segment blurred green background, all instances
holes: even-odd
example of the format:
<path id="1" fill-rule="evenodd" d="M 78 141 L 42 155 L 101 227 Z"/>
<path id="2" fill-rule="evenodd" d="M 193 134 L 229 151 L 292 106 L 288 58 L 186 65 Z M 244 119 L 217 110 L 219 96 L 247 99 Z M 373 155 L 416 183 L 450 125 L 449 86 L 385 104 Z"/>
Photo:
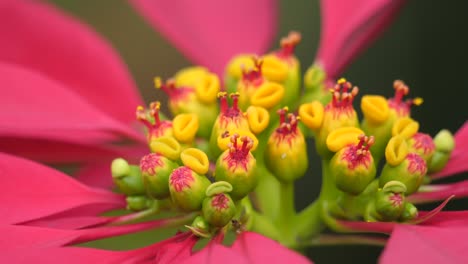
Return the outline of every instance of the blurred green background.
<path id="1" fill-rule="evenodd" d="M 387 32 L 356 60 L 343 75 L 354 84 L 359 86 L 361 94 L 368 93 L 377 93 L 389 96 L 393 94 L 392 83 L 394 79 L 403 79 L 411 88 L 410 97 L 421 96 L 424 100 L 424 105 L 413 110 L 413 115 L 421 124 L 421 130 L 433 135 L 443 127 L 455 132 L 468 117 L 467 99 L 468 95 L 468 82 L 464 79 L 468 71 L 468 37 L 468 24 L 467 19 L 468 1 L 410 0 Z M 191 64 L 172 45 L 146 24 L 124 0 L 82 0 L 78 1 L 66 0 L 52 0 L 52 2 L 90 25 L 113 45 L 127 64 L 146 102 L 164 98 L 153 87 L 152 78 L 157 75 L 166 78 L 172 76 L 177 70 Z M 296 50 L 304 69 L 313 62 L 320 32 L 319 0 L 302 0 L 290 1 L 282 0 L 280 4 L 279 32 L 271 48 L 276 48 L 279 38 L 285 35 L 291 30 L 298 30 L 303 34 L 303 40 Z M 357 246 L 336 247 L 323 247 L 311 249 L 307 254 L 317 263 L 339 263 L 343 262 L 374 263 L 380 253 L 381 248 Z M 302 208 L 317 196 L 320 184 L 319 173 L 313 174 L 300 181 L 297 187 L 298 196 L 297 207 Z M 452 203 L 451 208 L 456 208 L 467 204 L 466 200 Z M 319 165 L 313 165 L 311 171 L 317 170 Z"/>

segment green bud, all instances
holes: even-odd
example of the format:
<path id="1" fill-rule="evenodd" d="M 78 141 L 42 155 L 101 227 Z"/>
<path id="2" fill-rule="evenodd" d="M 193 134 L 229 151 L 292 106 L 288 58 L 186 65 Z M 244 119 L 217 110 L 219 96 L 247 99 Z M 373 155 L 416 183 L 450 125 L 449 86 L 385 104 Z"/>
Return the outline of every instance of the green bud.
<path id="1" fill-rule="evenodd" d="M 169 178 L 169 188 L 171 196 L 172 201 L 181 209 L 188 212 L 195 211 L 201 209 L 207 187 L 210 185 L 210 181 L 204 176 L 199 175 L 186 166 L 182 166 L 174 170 L 171 174 Z"/>
<path id="2" fill-rule="evenodd" d="M 442 129 L 434 138 L 434 143 L 436 147 L 436 150 L 441 152 L 450 153 L 455 147 L 455 140 L 451 132 L 445 129 Z"/>
<path id="3" fill-rule="evenodd" d="M 178 165 L 172 161 L 159 154 L 155 153 L 151 153 L 143 157 L 140 162 L 140 168 L 142 175 L 143 182 L 147 192 L 151 197 L 158 199 L 162 199 L 170 197 L 169 186 L 169 177 L 172 171 L 178 167 Z"/>
<path id="4" fill-rule="evenodd" d="M 203 215 L 207 222 L 211 225 L 217 227 L 223 227 L 229 223 L 234 216 L 236 212 L 236 208 L 234 203 L 231 197 L 227 194 L 219 193 L 204 199 L 202 209 Z"/>
<path id="5" fill-rule="evenodd" d="M 382 187 L 387 183 L 391 181 L 398 181 L 402 183 L 406 186 L 407 190 L 405 194 L 409 195 L 417 191 L 422 183 L 427 171 L 427 166 L 425 160 L 415 153 L 409 153 L 400 164 L 393 166 L 388 163 L 384 166 L 379 179 L 379 185 Z"/>
<path id="6" fill-rule="evenodd" d="M 273 132 L 268 141 L 266 150 L 265 151 L 265 163 L 267 167 L 279 181 L 287 183 L 293 182 L 304 175 L 308 167 L 308 162 L 307 147 L 304 136 L 297 126 L 297 122 L 298 118 L 292 114 L 286 115 L 286 109 L 280 109 L 278 112 L 280 116 L 280 120 L 283 120 L 279 127 Z"/>
<path id="7" fill-rule="evenodd" d="M 127 206 L 127 210 L 140 211 L 141 211 L 150 207 L 154 202 L 155 201 L 147 198 L 149 197 L 143 196 L 127 196 L 126 198 Z"/>
<path id="8" fill-rule="evenodd" d="M 368 137 L 360 134 L 359 141 L 356 145 L 348 145 L 337 152 L 332 158 L 329 165 L 333 175 L 337 188 L 345 192 L 353 195 L 357 195 L 364 191 L 368 185 L 372 182 L 376 175 L 376 170 L 373 158 L 369 150 L 374 140 L 373 137 Z"/>
<path id="9" fill-rule="evenodd" d="M 434 138 L 434 142 L 436 150 L 429 164 L 428 169 L 432 173 L 439 171 L 443 169 L 447 163 L 451 155 L 451 153 L 455 147 L 455 141 L 453 135 L 449 131 L 444 129 L 439 132 Z"/>
<path id="10" fill-rule="evenodd" d="M 417 132 L 419 133 L 414 134 L 408 141 L 409 152 L 413 152 L 419 155 L 420 156 L 425 160 L 427 164 L 429 164 L 436 149 L 435 143 L 430 135 Z"/>
<path id="11" fill-rule="evenodd" d="M 429 166 L 428 170 L 432 173 L 437 172 L 443 169 L 446 165 L 449 159 L 451 154 L 449 153 L 442 152 L 436 151 L 433 156 L 429 165 Z"/>
<path id="12" fill-rule="evenodd" d="M 381 189 L 376 193 L 375 200 L 375 209 L 378 216 L 377 218 L 381 221 L 393 221 L 399 219 L 404 211 L 405 207 L 405 198 L 404 194 L 406 190 L 405 184 L 397 181 L 390 181 Z"/>
<path id="13" fill-rule="evenodd" d="M 257 183 L 256 164 L 256 160 L 250 151 L 253 144 L 248 138 L 240 138 L 246 143 L 239 146 L 236 139 L 232 145 L 219 156 L 216 165 L 215 175 L 216 181 L 224 181 L 229 183 L 233 189 L 230 194 L 233 199 L 237 201 L 244 197 L 254 189 Z"/>
<path id="14" fill-rule="evenodd" d="M 111 167 L 111 172 L 113 179 L 114 183 L 116 184 L 120 191 L 127 195 L 141 195 L 145 193 L 140 171 L 139 166 L 129 165 L 127 161 L 121 158 L 113 160 Z"/>
<path id="15" fill-rule="evenodd" d="M 192 225 L 190 226 L 185 226 L 188 228 L 192 231 L 192 233 L 199 237 L 209 238 L 211 234 L 210 233 L 210 226 L 202 216 L 197 216 L 192 223 Z"/>
<path id="16" fill-rule="evenodd" d="M 304 78 L 304 85 L 305 91 L 304 95 L 301 100 L 304 104 L 312 101 L 317 100 L 325 104 L 329 102 L 330 98 L 330 94 L 326 88 L 326 73 L 323 68 L 316 64 L 314 64 L 309 67 L 305 73 Z"/>
<path id="17" fill-rule="evenodd" d="M 404 222 L 407 221 L 415 219 L 418 215 L 418 209 L 412 204 L 408 202 L 406 202 L 404 206 L 404 209 L 400 217 L 400 221 Z"/>

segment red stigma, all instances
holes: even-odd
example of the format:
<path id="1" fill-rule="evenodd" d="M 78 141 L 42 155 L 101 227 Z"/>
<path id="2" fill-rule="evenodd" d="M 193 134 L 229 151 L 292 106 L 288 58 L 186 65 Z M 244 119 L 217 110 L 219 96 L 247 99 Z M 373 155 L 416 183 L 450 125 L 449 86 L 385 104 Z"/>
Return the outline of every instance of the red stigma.
<path id="1" fill-rule="evenodd" d="M 299 32 L 293 31 L 289 33 L 287 37 L 283 37 L 280 42 L 281 49 L 280 50 L 276 52 L 277 56 L 283 59 L 289 59 L 294 55 L 295 47 L 300 43 L 301 39 L 301 35 Z"/>
<path id="2" fill-rule="evenodd" d="M 161 82 L 159 78 L 156 78 L 155 83 L 156 88 L 161 90 L 170 97 L 171 100 L 176 101 L 181 100 L 186 98 L 188 94 L 192 93 L 195 89 L 188 87 L 177 87 L 174 79 L 169 79 L 164 83 Z"/>
<path id="3" fill-rule="evenodd" d="M 399 80 L 395 80 L 393 85 L 394 87 L 395 93 L 394 97 L 389 99 L 388 102 L 389 102 L 389 106 L 395 110 L 398 115 L 403 116 L 409 115 L 411 106 L 415 105 L 419 105 L 421 103 L 418 98 L 412 99 L 408 99 L 404 102 L 403 99 L 409 92 L 409 88 L 403 81 Z"/>
<path id="4" fill-rule="evenodd" d="M 160 102 L 156 101 L 151 103 L 148 111 L 143 108 L 144 107 L 138 106 L 136 112 L 136 116 L 137 120 L 144 124 L 148 128 L 149 132 L 148 137 L 149 141 L 153 137 L 159 137 L 163 135 L 168 128 L 172 127 L 172 123 L 169 121 L 161 121 L 159 116 L 160 108 Z"/>
<path id="5" fill-rule="evenodd" d="M 229 106 L 227 98 L 227 93 L 225 92 L 221 92 L 217 94 L 219 99 L 220 99 L 220 103 L 221 113 L 224 117 L 228 117 L 233 118 L 238 116 L 242 114 L 242 113 L 238 105 L 239 97 L 239 93 L 232 93 L 229 95 L 232 101 L 232 105 L 230 106 Z"/>
<path id="6" fill-rule="evenodd" d="M 296 134 L 299 117 L 291 113 L 288 113 L 288 109 L 289 108 L 285 107 L 283 108 L 278 110 L 277 112 L 280 116 L 279 121 L 280 122 L 279 126 L 276 130 L 276 133 L 285 136 L 292 134 Z"/>
<path id="7" fill-rule="evenodd" d="M 163 163 L 161 159 L 162 156 L 156 153 L 153 153 L 146 155 L 141 159 L 140 164 L 140 170 L 147 173 L 151 175 L 155 175 L 156 174 L 155 169 L 158 167 L 162 167 Z"/>
<path id="8" fill-rule="evenodd" d="M 229 200 L 227 196 L 223 193 L 220 193 L 213 196 L 211 203 L 212 207 L 216 210 L 220 211 L 229 207 Z"/>
<path id="9" fill-rule="evenodd" d="M 228 163 L 228 167 L 233 169 L 233 170 L 240 166 L 247 170 L 247 164 L 249 160 L 249 155 L 250 151 L 253 147 L 253 140 L 245 135 L 241 137 L 237 134 L 233 134 L 230 139 L 231 142 L 228 144 L 229 151 L 228 155 L 223 159 Z M 239 140 L 243 143 L 239 144 L 238 140 Z"/>
<path id="10" fill-rule="evenodd" d="M 358 87 L 354 86 L 349 82 L 342 78 L 336 83 L 334 88 L 329 91 L 332 93 L 332 101 L 327 105 L 326 110 L 333 110 L 336 117 L 342 113 L 349 114 L 353 113 L 353 102 L 355 98 L 359 91 Z"/>
<path id="11" fill-rule="evenodd" d="M 250 69 L 246 70 L 243 66 L 242 71 L 242 80 L 246 86 L 252 85 L 253 86 L 257 87 L 261 85 L 264 81 L 264 79 L 262 73 L 262 69 L 263 61 L 258 59 L 257 57 L 253 57 L 252 59 L 254 63 L 254 67 Z"/>
<path id="12" fill-rule="evenodd" d="M 348 169 L 355 169 L 357 166 L 362 165 L 368 167 L 371 160 L 370 147 L 374 144 L 375 140 L 373 136 L 368 137 L 363 134 L 358 136 L 359 141 L 357 145 L 352 145 L 347 147 L 343 155 L 342 159 L 348 161 Z"/>
<path id="13" fill-rule="evenodd" d="M 409 153 L 406 158 L 408 161 L 408 166 L 407 168 L 410 173 L 414 174 L 418 173 L 422 175 L 425 175 L 427 171 L 427 167 L 426 163 L 422 157 L 415 153 Z"/>
<path id="14" fill-rule="evenodd" d="M 183 166 L 178 168 L 173 171 L 170 177 L 170 185 L 178 192 L 183 191 L 183 189 L 191 187 L 190 186 L 190 185 L 194 180 L 192 173 L 192 171 L 187 167 Z"/>

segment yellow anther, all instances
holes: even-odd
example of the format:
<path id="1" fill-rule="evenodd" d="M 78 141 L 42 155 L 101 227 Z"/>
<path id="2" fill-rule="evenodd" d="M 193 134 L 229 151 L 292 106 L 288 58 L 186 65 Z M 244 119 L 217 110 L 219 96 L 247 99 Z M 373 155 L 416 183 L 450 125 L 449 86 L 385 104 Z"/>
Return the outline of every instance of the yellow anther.
<path id="1" fill-rule="evenodd" d="M 181 151 L 181 147 L 180 145 L 174 137 L 167 136 L 163 136 L 158 138 L 154 139 L 150 142 L 150 148 L 152 152 L 157 153 L 158 153 L 169 159 L 174 160 L 178 160 Z"/>
<path id="2" fill-rule="evenodd" d="M 254 106 L 258 106 L 263 107 L 267 109 L 270 109 L 280 103 L 284 96 L 285 91 L 284 87 L 280 84 L 273 82 L 266 82 L 256 89 L 251 98 L 251 104 Z"/>
<path id="3" fill-rule="evenodd" d="M 406 139 L 410 138 L 411 137 L 417 133 L 419 128 L 419 123 L 415 121 L 409 117 L 405 117 L 397 120 L 394 124 L 392 128 L 392 136 L 396 136 L 398 135 Z"/>
<path id="4" fill-rule="evenodd" d="M 365 134 L 362 130 L 355 127 L 343 127 L 335 130 L 331 132 L 328 136 L 326 140 L 326 144 L 329 150 L 333 152 L 337 152 L 346 146 L 359 143 L 359 139 L 362 134 Z"/>
<path id="5" fill-rule="evenodd" d="M 406 142 L 404 138 L 400 136 L 395 136 L 390 139 L 390 140 L 387 145 L 385 151 L 385 156 L 388 164 L 395 166 L 399 165 L 406 157 L 408 153 L 408 147 Z"/>
<path id="6" fill-rule="evenodd" d="M 181 158 L 183 164 L 191 169 L 197 173 L 202 175 L 207 173 L 209 169 L 209 160 L 206 154 L 202 151 L 198 149 L 194 148 L 187 148 L 180 154 L 180 158 Z"/>
<path id="7" fill-rule="evenodd" d="M 324 108 L 322 104 L 318 101 L 313 101 L 312 103 L 304 104 L 300 106 L 299 111 L 299 116 L 304 124 L 309 128 L 313 130 L 316 130 L 320 128 L 322 124 L 324 113 Z"/>
<path id="8" fill-rule="evenodd" d="M 154 85 L 156 89 L 160 89 L 162 85 L 162 79 L 159 77 L 155 77 L 154 80 Z"/>
<path id="9" fill-rule="evenodd" d="M 242 130 L 230 131 L 229 134 L 235 136 L 233 135 L 237 135 L 236 140 L 245 136 L 251 139 L 252 141 L 252 147 L 249 151 L 253 151 L 257 148 L 258 142 L 258 140 L 254 134 L 248 130 Z M 232 137 L 223 137 L 221 134 L 217 139 L 217 144 L 220 150 L 224 151 L 232 146 L 233 142 L 232 141 Z"/>
<path id="10" fill-rule="evenodd" d="M 269 122 L 269 114 L 267 110 L 265 108 L 261 107 L 253 106 L 251 106 L 247 109 L 246 114 L 249 125 L 250 128 L 253 133 L 258 134 L 262 132 L 268 126 Z"/>
<path id="11" fill-rule="evenodd" d="M 233 92 L 232 94 L 231 92 L 229 96 L 232 98 L 240 95 L 240 93 L 238 92 Z"/>
<path id="12" fill-rule="evenodd" d="M 135 110 L 139 112 L 144 111 L 144 107 L 140 105 L 136 107 L 138 108 Z"/>
<path id="13" fill-rule="evenodd" d="M 223 91 L 219 92 L 218 91 L 217 96 L 218 98 L 223 97 L 225 97 L 227 94 L 227 92 Z"/>
<path id="14" fill-rule="evenodd" d="M 160 110 L 161 105 L 160 101 L 156 101 L 151 103 L 150 104 L 150 108 L 156 110 Z"/>
<path id="15" fill-rule="evenodd" d="M 173 120 L 172 124 L 173 128 L 173 133 L 175 137 L 179 142 L 184 143 L 191 143 L 194 139 L 199 127 L 199 120 L 197 115 L 190 113 L 183 113 L 185 114 L 180 114 L 176 116 Z"/>
<path id="16" fill-rule="evenodd" d="M 369 123 L 376 124 L 380 124 L 386 121 L 389 117 L 390 113 L 387 100 L 384 97 L 375 95 L 364 95 L 361 101 L 361 107 L 363 114 L 365 118 Z"/>
<path id="17" fill-rule="evenodd" d="M 340 78 L 337 82 L 337 84 L 341 85 L 342 84 L 346 83 L 348 81 L 344 78 Z"/>
<path id="18" fill-rule="evenodd" d="M 262 58 L 263 59 L 262 70 L 262 75 L 267 79 L 276 82 L 282 83 L 288 76 L 289 71 L 288 70 L 288 64 L 285 62 L 281 60 L 275 55 L 267 55 Z"/>
<path id="19" fill-rule="evenodd" d="M 218 92 L 219 92 L 220 88 L 220 83 L 219 79 L 216 74 L 206 73 L 196 85 L 195 83 L 195 89 L 196 95 L 199 100 L 204 103 L 212 103 L 216 100 Z"/>
<path id="20" fill-rule="evenodd" d="M 413 99 L 413 104 L 417 106 L 419 106 L 424 102 L 423 98 L 419 97 Z"/>

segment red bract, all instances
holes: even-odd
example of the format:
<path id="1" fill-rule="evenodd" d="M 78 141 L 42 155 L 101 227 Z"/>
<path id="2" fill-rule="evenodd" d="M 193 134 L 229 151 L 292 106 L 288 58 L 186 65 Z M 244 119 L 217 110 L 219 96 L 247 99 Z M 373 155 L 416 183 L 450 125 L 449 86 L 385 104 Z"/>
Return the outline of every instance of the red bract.
<path id="1" fill-rule="evenodd" d="M 321 0 L 322 28 L 319 48 L 317 56 L 317 63 L 322 64 L 330 79 L 337 78 L 343 71 L 346 66 L 361 52 L 366 49 L 369 45 L 391 22 L 398 11 L 406 1 L 404 0 L 378 0 L 374 1 L 364 0 L 353 1 L 339 0 Z"/>

